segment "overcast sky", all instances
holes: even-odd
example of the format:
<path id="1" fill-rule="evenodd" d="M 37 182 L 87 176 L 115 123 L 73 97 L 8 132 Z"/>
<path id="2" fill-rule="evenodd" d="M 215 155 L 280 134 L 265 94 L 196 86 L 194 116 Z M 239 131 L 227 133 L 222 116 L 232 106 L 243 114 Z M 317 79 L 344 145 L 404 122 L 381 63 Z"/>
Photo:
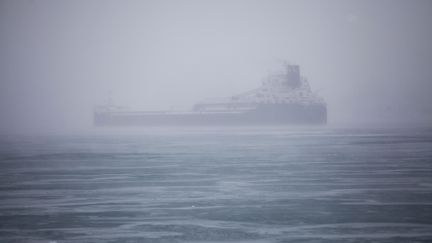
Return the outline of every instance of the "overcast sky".
<path id="1" fill-rule="evenodd" d="M 94 106 L 105 102 L 110 92 L 116 104 L 136 109 L 188 109 L 197 101 L 210 97 L 228 96 L 257 87 L 270 70 L 276 69 L 282 59 L 300 65 L 302 73 L 309 80 L 313 90 L 318 92 L 327 101 L 330 123 L 432 123 L 432 1 L 415 0 L 325 1 L 224 0 L 79 1 L 36 0 L 32 1 L 2 0 L 0 4 L 0 133 L 35 131 L 74 130 L 92 127 L 92 111 Z"/>

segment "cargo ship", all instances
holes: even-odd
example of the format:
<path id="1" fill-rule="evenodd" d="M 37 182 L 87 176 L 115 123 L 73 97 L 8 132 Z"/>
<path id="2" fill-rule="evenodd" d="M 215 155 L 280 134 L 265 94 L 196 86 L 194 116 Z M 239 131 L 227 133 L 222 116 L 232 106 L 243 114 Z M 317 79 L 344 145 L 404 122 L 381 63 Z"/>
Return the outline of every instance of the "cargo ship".
<path id="1" fill-rule="evenodd" d="M 94 112 L 94 124 L 97 126 L 155 126 L 168 125 L 172 126 L 185 125 L 292 125 L 327 124 L 327 107 L 324 99 L 312 91 L 306 78 L 300 76 L 300 67 L 297 65 L 291 65 L 285 64 L 283 70 L 269 75 L 264 79 L 261 86 L 253 90 L 241 94 L 237 94 L 230 97 L 205 100 L 194 105 L 190 111 L 133 111 L 125 110 L 111 104 L 97 107 Z"/>

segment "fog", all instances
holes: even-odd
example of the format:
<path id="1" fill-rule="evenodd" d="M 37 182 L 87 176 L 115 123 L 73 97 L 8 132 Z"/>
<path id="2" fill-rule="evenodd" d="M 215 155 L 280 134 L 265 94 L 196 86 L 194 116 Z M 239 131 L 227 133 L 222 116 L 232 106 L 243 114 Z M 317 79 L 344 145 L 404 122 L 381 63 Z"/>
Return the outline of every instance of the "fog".
<path id="1" fill-rule="evenodd" d="M 432 124 L 432 1 L 294 1 L 246 0 L 204 1 L 200 0 L 158 1 L 2 1 L 0 3 L 0 133 L 50 132 L 87 130 L 92 128 L 92 114 L 94 106 L 105 103 L 110 95 L 115 103 L 135 110 L 190 109 L 195 102 L 206 98 L 227 96 L 256 88 L 269 71 L 278 68 L 282 59 L 300 65 L 303 76 L 307 77 L 313 90 L 319 93 L 327 102 L 329 124 Z"/>

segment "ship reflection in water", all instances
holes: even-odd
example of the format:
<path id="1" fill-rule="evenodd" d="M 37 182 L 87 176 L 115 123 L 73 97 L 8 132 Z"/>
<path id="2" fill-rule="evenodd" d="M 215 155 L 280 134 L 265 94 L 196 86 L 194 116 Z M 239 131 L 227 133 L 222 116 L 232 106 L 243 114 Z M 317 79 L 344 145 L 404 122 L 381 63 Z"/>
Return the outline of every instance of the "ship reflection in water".
<path id="1" fill-rule="evenodd" d="M 280 73 L 275 73 L 266 78 L 260 87 L 254 90 L 227 98 L 204 101 L 195 105 L 193 111 L 185 112 L 178 112 L 168 111 L 158 112 L 126 111 L 119 109 L 115 106 L 111 105 L 102 106 L 97 108 L 94 113 L 94 121 L 95 125 L 246 125 L 303 124 L 325 124 L 327 121 L 327 109 L 324 100 L 316 94 L 312 92 L 307 80 L 300 76 L 300 68 L 296 65 L 286 65 L 284 71 Z"/>
<path id="2" fill-rule="evenodd" d="M 309 242 L 331 243 L 362 242 L 400 243 L 411 242 L 432 242 L 432 131 L 427 129 L 411 130 L 370 129 L 354 130 L 333 129 L 317 127 L 306 130 L 268 127 L 247 128 L 194 129 L 175 131 L 164 128 L 152 128 L 146 133 L 127 135 L 66 136 L 36 137 L 0 137 L 0 194 L 0 242 L 46 243 L 50 242 L 65 243 L 184 242 Z"/>

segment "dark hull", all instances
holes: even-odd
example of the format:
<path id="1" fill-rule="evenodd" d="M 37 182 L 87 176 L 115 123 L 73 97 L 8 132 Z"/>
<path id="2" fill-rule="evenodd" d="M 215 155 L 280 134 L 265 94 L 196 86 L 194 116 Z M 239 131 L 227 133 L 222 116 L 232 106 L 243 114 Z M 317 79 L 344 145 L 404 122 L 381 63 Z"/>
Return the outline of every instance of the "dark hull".
<path id="1" fill-rule="evenodd" d="M 98 126 L 145 126 L 170 125 L 174 126 L 181 125 L 274 125 L 295 124 L 299 125 L 308 124 L 325 124 L 327 121 L 327 113 L 326 106 L 321 104 L 313 105 L 289 104 L 262 104 L 253 110 L 238 112 L 210 112 L 168 113 L 124 112 L 103 111 L 95 112 L 94 117 L 94 124 Z"/>

